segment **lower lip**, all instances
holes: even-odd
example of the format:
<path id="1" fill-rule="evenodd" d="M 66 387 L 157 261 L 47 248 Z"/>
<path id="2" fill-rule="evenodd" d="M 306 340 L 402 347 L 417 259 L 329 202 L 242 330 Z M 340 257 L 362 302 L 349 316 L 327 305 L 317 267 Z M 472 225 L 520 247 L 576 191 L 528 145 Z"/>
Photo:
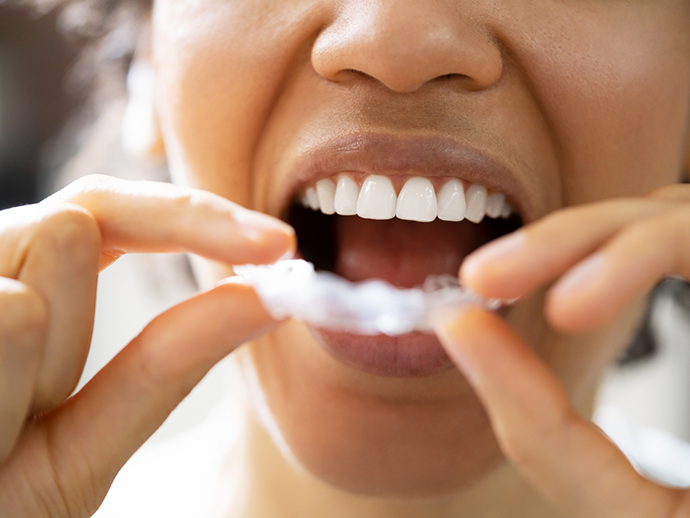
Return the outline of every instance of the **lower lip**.
<path id="1" fill-rule="evenodd" d="M 455 367 L 435 335 L 417 332 L 399 336 L 390 336 L 382 335 L 366 336 L 314 328 L 310 328 L 312 333 L 325 350 L 338 360 L 354 368 L 370 374 L 391 377 L 421 377 L 435 375 Z"/>

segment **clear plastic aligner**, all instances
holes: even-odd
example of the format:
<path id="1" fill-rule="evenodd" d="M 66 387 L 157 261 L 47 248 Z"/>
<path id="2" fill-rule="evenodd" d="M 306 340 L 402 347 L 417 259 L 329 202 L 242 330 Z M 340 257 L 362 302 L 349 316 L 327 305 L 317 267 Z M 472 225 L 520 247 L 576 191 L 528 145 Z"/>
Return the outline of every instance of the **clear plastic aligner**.
<path id="1" fill-rule="evenodd" d="M 431 332 L 429 318 L 433 310 L 442 306 L 481 305 L 493 311 L 505 303 L 498 300 L 485 300 L 460 285 L 456 277 L 448 275 L 429 275 L 421 287 L 410 289 L 399 289 L 381 280 L 370 280 L 354 283 L 328 272 L 316 272 L 312 264 L 303 260 L 286 260 L 267 266 L 244 265 L 234 267 L 234 271 L 253 286 L 270 314 L 277 319 L 290 317 L 304 321 L 314 326 L 366 335 L 383 334 L 396 336 L 414 331 Z"/>

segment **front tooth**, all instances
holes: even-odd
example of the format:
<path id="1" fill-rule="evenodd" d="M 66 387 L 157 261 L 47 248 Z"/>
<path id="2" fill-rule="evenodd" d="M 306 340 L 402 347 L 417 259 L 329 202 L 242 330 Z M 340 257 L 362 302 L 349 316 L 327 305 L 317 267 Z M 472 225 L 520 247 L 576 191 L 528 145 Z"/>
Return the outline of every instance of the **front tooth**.
<path id="1" fill-rule="evenodd" d="M 318 198 L 321 211 L 325 214 L 331 215 L 335 213 L 334 201 L 335 193 L 335 186 L 331 180 L 327 179 L 323 179 L 316 183 L 316 191 Z"/>
<path id="2" fill-rule="evenodd" d="M 494 193 L 487 197 L 486 208 L 486 215 L 492 218 L 496 218 L 500 216 L 502 210 L 505 203 L 505 195 L 502 193 Z"/>
<path id="3" fill-rule="evenodd" d="M 372 175 L 366 178 L 361 188 L 357 202 L 357 215 L 363 218 L 381 220 L 392 219 L 395 215 L 397 197 L 391 181 L 387 176 Z"/>
<path id="4" fill-rule="evenodd" d="M 355 181 L 347 175 L 343 174 L 338 179 L 334 200 L 334 208 L 336 213 L 340 215 L 353 215 L 357 214 L 357 201 L 359 193 L 359 189 Z"/>
<path id="5" fill-rule="evenodd" d="M 473 184 L 468 189 L 466 193 L 467 210 L 466 215 L 467 219 L 475 223 L 481 222 L 484 217 L 486 212 L 487 192 L 486 188 L 477 184 Z"/>
<path id="6" fill-rule="evenodd" d="M 303 207 L 308 208 L 309 208 L 309 204 L 307 200 L 307 196 L 305 191 L 300 198 L 300 202 Z"/>
<path id="7" fill-rule="evenodd" d="M 318 196 L 314 187 L 309 187 L 306 191 L 306 200 L 307 204 L 311 209 L 315 210 L 319 210 L 319 201 Z"/>
<path id="8" fill-rule="evenodd" d="M 506 219 L 512 214 L 513 210 L 511 205 L 506 201 L 505 201 L 503 205 L 501 210 L 500 217 Z"/>
<path id="9" fill-rule="evenodd" d="M 437 202 L 434 188 L 432 183 L 428 179 L 420 177 L 412 177 L 406 181 L 397 199 L 396 212 L 396 217 L 400 219 L 423 222 L 429 222 L 434 220 L 437 215 Z"/>
<path id="10" fill-rule="evenodd" d="M 438 218 L 445 221 L 460 221 L 464 219 L 466 214 L 466 206 L 464 189 L 461 181 L 456 179 L 450 179 L 443 187 L 439 193 L 438 198 Z"/>

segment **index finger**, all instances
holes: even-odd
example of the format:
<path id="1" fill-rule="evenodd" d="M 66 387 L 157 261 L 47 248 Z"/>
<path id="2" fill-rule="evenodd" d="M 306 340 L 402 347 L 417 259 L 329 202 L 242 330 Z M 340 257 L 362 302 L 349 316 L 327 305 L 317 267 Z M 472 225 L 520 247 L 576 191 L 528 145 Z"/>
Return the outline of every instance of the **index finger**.
<path id="1" fill-rule="evenodd" d="M 497 239 L 485 245 L 465 258 L 460 271 L 460 276 L 464 284 L 487 298 L 511 299 L 522 296 L 555 279 L 593 252 L 625 226 L 650 216 L 664 212 L 674 205 L 672 201 L 656 199 L 618 199 L 583 206 L 562 209 L 512 233 Z"/>
<path id="2" fill-rule="evenodd" d="M 100 175 L 93 175 L 76 181 L 64 189 L 44 200 L 41 204 L 57 204 L 68 203 L 83 207 L 95 217 L 102 235 L 102 262 L 111 262 L 124 253 L 167 253 L 190 252 L 228 264 L 261 264 L 274 262 L 295 248 L 294 231 L 289 225 L 267 215 L 246 209 L 220 196 L 204 191 L 180 187 L 166 183 L 142 181 L 128 181 Z"/>

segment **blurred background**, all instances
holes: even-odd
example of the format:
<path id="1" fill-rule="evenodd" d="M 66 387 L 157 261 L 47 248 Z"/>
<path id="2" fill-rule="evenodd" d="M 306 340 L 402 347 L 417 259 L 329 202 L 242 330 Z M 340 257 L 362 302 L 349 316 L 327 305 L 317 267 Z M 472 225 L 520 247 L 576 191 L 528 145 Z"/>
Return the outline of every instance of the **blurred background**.
<path id="1" fill-rule="evenodd" d="M 0 208 L 33 202 L 44 193 L 46 181 L 45 174 L 49 166 L 50 145 L 83 99 L 83 94 L 73 87 L 68 94 L 65 81 L 79 52 L 78 45 L 68 43 L 64 37 L 57 32 L 55 15 L 37 16 L 26 10 L 4 6 L 0 2 Z"/>
<path id="2" fill-rule="evenodd" d="M 38 16 L 26 10 L 4 5 L 0 2 L 0 209 L 34 202 L 50 193 L 54 184 L 55 157 L 60 155 L 65 142 L 60 136 L 64 125 L 74 124 L 73 116 L 86 101 L 86 93 L 73 79 L 73 67 L 80 50 L 78 43 L 67 41 L 56 29 L 56 17 L 52 14 Z M 626 451 L 637 458 L 651 477 L 668 469 L 669 463 L 676 466 L 674 483 L 690 486 L 690 448 L 683 443 L 690 442 L 690 305 L 688 291 L 680 281 L 672 281 L 658 292 L 647 331 L 656 337 L 657 352 L 648 358 L 612 368 L 606 377 L 597 402 L 596 422 Z M 93 345 L 80 386 L 90 378 L 157 314 L 195 291 L 184 256 L 135 256 L 124 257 L 101 275 Z M 174 413 L 152 440 L 157 441 L 177 435 L 201 421 L 221 398 L 225 383 L 222 364 L 212 372 Z M 121 165 L 116 161 L 105 168 L 108 173 Z"/>

